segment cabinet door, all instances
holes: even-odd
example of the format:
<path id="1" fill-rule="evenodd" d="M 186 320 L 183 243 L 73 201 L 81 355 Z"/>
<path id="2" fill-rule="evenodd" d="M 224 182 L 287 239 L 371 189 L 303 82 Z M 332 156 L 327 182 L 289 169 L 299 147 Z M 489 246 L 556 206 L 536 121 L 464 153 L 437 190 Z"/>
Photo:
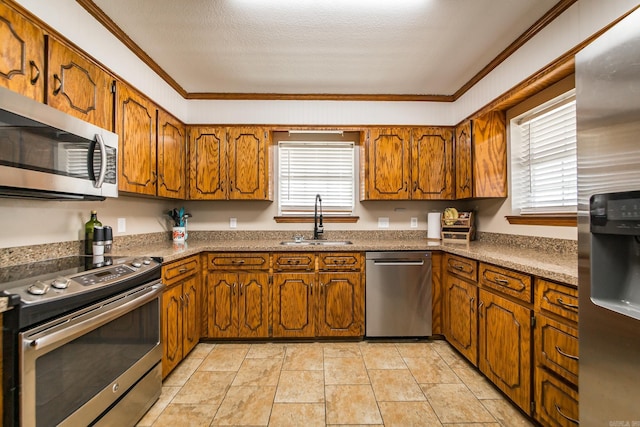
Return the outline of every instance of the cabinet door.
<path id="1" fill-rule="evenodd" d="M 507 197 L 507 170 L 506 147 L 506 120 L 504 112 L 494 111 L 474 119 L 472 132 L 473 150 L 473 197 Z"/>
<path id="2" fill-rule="evenodd" d="M 477 295 L 478 291 L 477 286 L 450 275 L 446 275 L 445 310 L 446 339 L 472 363 L 477 366 L 478 339 L 477 336 L 478 329 L 477 302 Z"/>
<path id="3" fill-rule="evenodd" d="M 235 273 L 216 272 L 210 273 L 207 277 L 207 309 L 208 337 L 237 337 L 238 333 L 238 310 L 237 297 L 236 293 L 238 288 L 238 275 Z"/>
<path id="4" fill-rule="evenodd" d="M 229 184 L 229 199 L 250 200 L 269 200 L 269 177 L 267 139 L 267 131 L 259 127 L 230 127 L 228 131 Z"/>
<path id="5" fill-rule="evenodd" d="M 162 298 L 162 317 L 161 330 L 163 351 L 162 364 L 162 375 L 164 379 L 178 364 L 182 360 L 183 352 L 183 326 L 182 299 L 183 287 L 179 284 L 164 291 Z"/>
<path id="6" fill-rule="evenodd" d="M 188 130 L 189 136 L 189 198 L 196 200 L 223 200 L 227 198 L 227 155 L 226 132 L 225 128 L 201 127 L 193 127 Z"/>
<path id="7" fill-rule="evenodd" d="M 364 311 L 364 290 L 360 273 L 350 272 L 328 273 L 319 273 L 319 284 L 317 330 L 317 335 L 324 337 L 342 336 L 355 337 L 363 335 Z"/>
<path id="8" fill-rule="evenodd" d="M 463 199 L 473 197 L 472 174 L 472 121 L 469 120 L 456 127 L 455 132 L 455 199 Z"/>
<path id="9" fill-rule="evenodd" d="M 199 295 L 199 276 L 196 275 L 184 281 L 182 285 L 183 291 L 184 308 L 183 313 L 183 358 L 198 344 L 200 337 L 200 308 L 198 293 Z"/>
<path id="10" fill-rule="evenodd" d="M 409 188 L 410 172 L 410 155 L 409 142 L 410 134 L 409 129 L 370 129 L 366 148 L 367 152 L 366 165 L 366 191 L 365 200 L 408 200 L 410 196 Z"/>
<path id="11" fill-rule="evenodd" d="M 124 85 L 118 85 L 117 104 L 116 131 L 119 136 L 119 181 L 118 186 L 121 191 L 150 195 L 156 195 L 156 106 L 146 98 Z"/>
<path id="12" fill-rule="evenodd" d="M 158 175 L 157 194 L 159 196 L 180 199 L 186 199 L 186 191 L 187 187 L 186 182 L 186 129 L 184 125 L 172 116 L 162 110 L 158 110 L 158 130 L 157 153 L 157 171 Z"/>
<path id="13" fill-rule="evenodd" d="M 48 85 L 46 102 L 53 107 L 74 116 L 108 130 L 113 130 L 113 77 L 89 59 L 85 57 L 51 37 L 48 37 L 49 57 Z"/>
<path id="14" fill-rule="evenodd" d="M 411 171 L 412 187 L 411 198 L 415 200 L 426 200 L 433 199 L 442 200 L 451 199 L 453 195 L 453 132 L 450 128 L 429 127 L 412 129 L 411 148 Z"/>
<path id="15" fill-rule="evenodd" d="M 268 291 L 269 275 L 265 271 L 264 273 L 248 273 L 239 275 L 239 292 L 238 331 L 239 337 L 246 338 L 269 337 L 269 332 L 268 324 L 269 318 L 268 297 L 269 293 Z"/>
<path id="16" fill-rule="evenodd" d="M 285 273 L 283 274 L 273 274 L 273 337 L 315 337 L 314 319 L 315 315 L 315 299 L 314 292 L 318 292 L 314 287 L 314 273 Z"/>
<path id="17" fill-rule="evenodd" d="M 479 318 L 479 368 L 492 382 L 513 400 L 526 413 L 530 414 L 531 396 L 531 311 L 527 308 L 484 290 L 480 289 Z"/>
<path id="18" fill-rule="evenodd" d="M 41 29 L 3 3 L 0 3 L 0 45 L 2 49 L 2 56 L 0 62 L 0 85 L 40 102 L 44 102 L 44 82 L 45 76 L 40 74 L 45 72 L 44 67 L 44 35 Z"/>

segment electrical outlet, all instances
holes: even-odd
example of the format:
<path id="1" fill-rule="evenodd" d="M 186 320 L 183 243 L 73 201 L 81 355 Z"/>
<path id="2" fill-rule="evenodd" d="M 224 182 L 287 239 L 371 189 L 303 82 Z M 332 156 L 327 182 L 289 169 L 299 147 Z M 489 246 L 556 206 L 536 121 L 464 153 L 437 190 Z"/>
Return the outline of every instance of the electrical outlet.
<path id="1" fill-rule="evenodd" d="M 233 229 L 237 228 L 237 218 L 233 217 L 230 217 L 229 222 L 229 226 L 232 230 Z"/>
<path id="2" fill-rule="evenodd" d="M 117 232 L 120 233 L 125 233 L 126 231 L 126 218 L 118 218 L 117 221 Z"/>
<path id="3" fill-rule="evenodd" d="M 387 217 L 378 217 L 378 228 L 389 228 L 389 218 Z"/>
<path id="4" fill-rule="evenodd" d="M 411 217 L 410 223 L 410 227 L 413 228 L 417 228 L 418 226 L 418 218 L 416 217 Z"/>

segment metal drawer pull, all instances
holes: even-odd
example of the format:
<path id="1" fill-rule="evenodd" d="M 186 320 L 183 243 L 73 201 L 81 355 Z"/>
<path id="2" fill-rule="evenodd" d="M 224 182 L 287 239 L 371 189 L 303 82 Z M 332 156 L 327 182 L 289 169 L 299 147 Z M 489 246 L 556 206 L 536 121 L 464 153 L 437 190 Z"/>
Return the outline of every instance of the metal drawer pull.
<path id="1" fill-rule="evenodd" d="M 556 351 L 563 356 L 569 358 L 573 360 L 579 360 L 579 357 L 577 356 L 571 355 L 562 351 L 562 350 L 559 346 L 555 346 Z"/>
<path id="2" fill-rule="evenodd" d="M 578 305 L 577 305 L 566 303 L 561 299 L 563 298 L 557 298 L 557 303 L 561 305 L 562 306 L 572 309 L 578 309 Z"/>
<path id="3" fill-rule="evenodd" d="M 453 268 L 460 271 L 464 271 L 464 267 L 460 265 L 452 265 Z"/>
<path id="4" fill-rule="evenodd" d="M 501 285 L 505 285 L 505 286 L 509 284 L 509 281 L 505 279 L 499 278 L 494 278 L 495 282 Z"/>
<path id="5" fill-rule="evenodd" d="M 179 273 L 181 274 L 186 272 L 189 270 L 185 267 L 184 267 L 180 269 L 179 268 Z"/>
<path id="6" fill-rule="evenodd" d="M 579 425 L 579 421 L 575 419 L 571 418 L 567 416 L 562 412 L 560 407 L 555 403 L 554 402 L 554 406 L 557 412 L 564 418 L 571 422 L 577 424 L 575 425 Z"/>
<path id="7" fill-rule="evenodd" d="M 40 76 L 40 70 L 39 68 L 33 60 L 32 59 L 29 63 L 31 67 L 32 71 L 32 76 L 30 80 L 30 84 L 34 85 L 36 84 Z"/>
<path id="8" fill-rule="evenodd" d="M 239 260 L 231 260 L 231 263 L 234 264 L 244 264 L 245 262 L 245 260 L 241 259 Z"/>

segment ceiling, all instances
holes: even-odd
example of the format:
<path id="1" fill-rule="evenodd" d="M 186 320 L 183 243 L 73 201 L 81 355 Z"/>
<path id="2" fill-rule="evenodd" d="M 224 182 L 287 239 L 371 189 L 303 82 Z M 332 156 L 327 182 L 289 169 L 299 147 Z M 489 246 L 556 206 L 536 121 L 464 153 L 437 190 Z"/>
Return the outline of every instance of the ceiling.
<path id="1" fill-rule="evenodd" d="M 94 16 L 104 13 L 101 20 L 182 94 L 189 97 L 213 97 L 217 94 L 232 94 L 258 97 L 265 94 L 400 95 L 438 95 L 443 100 L 453 100 L 479 77 L 505 58 L 513 41 L 525 39 L 559 13 L 560 6 L 568 7 L 574 1 L 542 0 L 187 0 L 77 0 L 86 8 L 92 7 Z"/>

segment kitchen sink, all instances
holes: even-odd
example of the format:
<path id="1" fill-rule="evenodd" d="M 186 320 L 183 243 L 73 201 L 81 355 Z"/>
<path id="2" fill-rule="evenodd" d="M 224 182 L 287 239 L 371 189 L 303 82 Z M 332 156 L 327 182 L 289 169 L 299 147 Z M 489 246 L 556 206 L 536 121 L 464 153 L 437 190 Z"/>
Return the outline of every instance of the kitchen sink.
<path id="1" fill-rule="evenodd" d="M 353 242 L 346 240 L 337 241 L 325 240 L 304 240 L 298 241 L 292 240 L 290 241 L 284 241 L 280 242 L 281 245 L 294 246 L 336 246 L 351 245 Z"/>

